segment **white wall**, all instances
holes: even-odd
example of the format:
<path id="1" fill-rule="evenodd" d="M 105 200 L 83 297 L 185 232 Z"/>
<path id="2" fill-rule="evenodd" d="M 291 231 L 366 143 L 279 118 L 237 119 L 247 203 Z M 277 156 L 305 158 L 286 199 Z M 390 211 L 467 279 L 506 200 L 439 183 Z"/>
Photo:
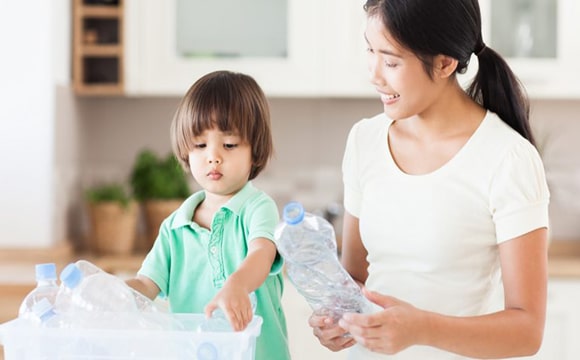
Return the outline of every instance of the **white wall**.
<path id="1" fill-rule="evenodd" d="M 58 9 L 57 2 L 42 0 L 24 0 L 18 1 L 0 0 L 0 42 L 3 48 L 0 64 L 1 80 L 0 85 L 0 247 L 48 247 L 55 243 L 54 211 L 55 207 L 53 192 L 54 186 L 54 172 L 55 76 L 54 10 Z"/>

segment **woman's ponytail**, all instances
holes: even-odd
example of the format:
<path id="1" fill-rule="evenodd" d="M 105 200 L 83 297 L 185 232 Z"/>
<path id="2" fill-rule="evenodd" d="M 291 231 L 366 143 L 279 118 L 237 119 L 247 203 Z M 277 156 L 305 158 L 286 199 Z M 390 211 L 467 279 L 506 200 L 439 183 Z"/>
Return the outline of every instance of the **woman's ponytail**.
<path id="1" fill-rule="evenodd" d="M 474 52 L 478 58 L 479 68 L 473 81 L 467 90 L 470 97 L 487 109 L 495 113 L 505 122 L 534 145 L 534 141 L 529 122 L 529 103 L 526 92 L 521 83 L 512 71 L 504 59 L 495 51 L 481 42 Z"/>

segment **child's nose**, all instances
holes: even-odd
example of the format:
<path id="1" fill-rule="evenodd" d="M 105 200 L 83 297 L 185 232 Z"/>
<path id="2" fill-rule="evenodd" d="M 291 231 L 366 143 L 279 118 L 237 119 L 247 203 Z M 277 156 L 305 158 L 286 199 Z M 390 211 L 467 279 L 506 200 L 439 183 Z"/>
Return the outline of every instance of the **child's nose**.
<path id="1" fill-rule="evenodd" d="M 217 149 L 213 149 L 209 151 L 208 156 L 208 162 L 211 164 L 220 164 L 222 161 L 221 157 L 218 150 Z"/>

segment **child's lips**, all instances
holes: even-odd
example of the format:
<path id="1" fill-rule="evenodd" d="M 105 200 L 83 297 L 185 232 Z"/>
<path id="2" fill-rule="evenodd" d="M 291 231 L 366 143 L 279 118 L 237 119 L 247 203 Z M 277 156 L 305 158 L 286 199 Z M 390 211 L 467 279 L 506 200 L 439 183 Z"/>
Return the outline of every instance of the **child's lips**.
<path id="1" fill-rule="evenodd" d="M 206 175 L 212 180 L 218 180 L 223 176 L 220 172 L 216 171 L 211 171 Z"/>

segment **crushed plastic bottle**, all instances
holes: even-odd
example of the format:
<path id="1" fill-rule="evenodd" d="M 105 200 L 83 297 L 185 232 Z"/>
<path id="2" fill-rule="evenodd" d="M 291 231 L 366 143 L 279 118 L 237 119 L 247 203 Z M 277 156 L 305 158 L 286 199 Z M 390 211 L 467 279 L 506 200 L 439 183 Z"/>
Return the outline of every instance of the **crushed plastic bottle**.
<path id="1" fill-rule="evenodd" d="M 315 314 L 329 316 L 337 320 L 345 313 L 356 313 L 371 312 L 372 304 L 363 295 L 360 287 L 342 266 L 338 258 L 334 227 L 322 217 L 304 211 L 303 206 L 297 202 L 290 202 L 283 209 L 283 220 L 278 225 L 275 231 L 275 236 L 278 250 L 284 259 L 288 277 L 297 290 L 308 302 Z"/>
<path id="2" fill-rule="evenodd" d="M 133 295 L 138 310 L 144 312 L 160 312 L 165 313 L 168 311 L 162 307 L 155 304 L 156 303 L 138 291 L 130 287 L 129 288 Z M 90 275 L 106 273 L 105 271 L 96 265 L 86 260 L 82 259 L 74 263 L 85 277 Z"/>
<path id="3" fill-rule="evenodd" d="M 53 263 L 44 263 L 35 265 L 35 275 L 37 283 L 36 287 L 30 292 L 26 296 L 23 300 L 19 309 L 19 317 L 26 318 L 30 318 L 34 305 L 44 299 L 51 304 L 55 303 L 57 294 L 59 290 L 59 285 L 57 284 L 56 265 Z"/>
<path id="4" fill-rule="evenodd" d="M 134 329 L 180 330 L 184 327 L 166 312 L 160 312 L 150 299 L 132 289 L 121 279 L 100 269 L 86 261 L 79 263 L 70 263 L 61 273 L 61 279 L 62 285 L 57 297 L 56 305 L 54 310 L 58 315 L 65 314 L 75 323 L 68 327 L 82 328 L 111 328 Z"/>
<path id="5" fill-rule="evenodd" d="M 101 272 L 86 276 L 82 272 L 77 265 L 73 263 L 64 268 L 61 274 L 61 281 L 70 292 L 65 295 L 70 296 L 69 305 L 71 309 L 58 309 L 58 311 L 81 310 L 89 312 L 130 312 L 137 311 L 137 306 L 130 288 L 120 279 L 112 275 L 105 272 Z M 59 293 L 59 298 L 62 294 L 63 293 Z"/>

